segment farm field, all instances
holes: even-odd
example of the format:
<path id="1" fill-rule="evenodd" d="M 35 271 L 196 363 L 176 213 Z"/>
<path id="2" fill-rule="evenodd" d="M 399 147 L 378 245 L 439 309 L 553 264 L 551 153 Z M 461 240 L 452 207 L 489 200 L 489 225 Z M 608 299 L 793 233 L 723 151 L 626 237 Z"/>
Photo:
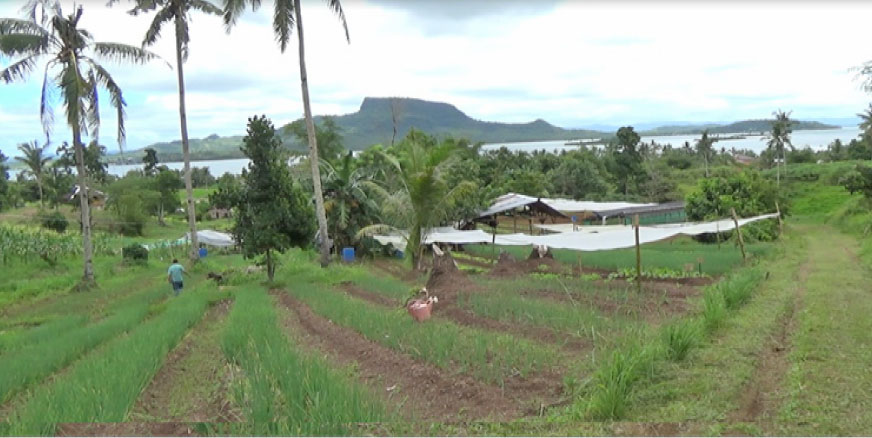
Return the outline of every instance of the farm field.
<path id="1" fill-rule="evenodd" d="M 557 253 L 553 259 L 490 260 L 487 247 L 453 253 L 457 265 L 441 265 L 429 275 L 414 274 L 401 259 L 376 258 L 319 269 L 313 253 L 295 249 L 282 257 L 275 281 L 267 283 L 263 272 L 245 273 L 249 262 L 236 255 L 211 255 L 192 268 L 183 293 L 174 298 L 165 282 L 166 261 L 155 257 L 143 266 L 127 266 L 109 249 L 95 259 L 99 288 L 84 292 L 69 291 L 80 273 L 75 256 L 61 257 L 53 268 L 38 258 L 6 263 L 11 276 L 4 279 L 0 334 L 0 433 L 7 435 L 130 435 L 591 434 L 647 435 L 861 433 L 872 419 L 860 406 L 868 396 L 860 368 L 839 376 L 830 375 L 838 362 L 867 363 L 868 322 L 849 331 L 838 330 L 833 314 L 860 321 L 866 309 L 861 286 L 870 274 L 865 270 L 834 276 L 834 271 L 857 257 L 857 242 L 833 229 L 797 223 L 779 244 L 758 244 L 744 266 L 731 241 L 718 246 L 680 240 L 642 247 L 646 273 L 640 295 L 632 281 L 618 274 L 630 266 L 625 250 L 584 254 L 579 262 Z M 416 324 L 402 306 L 422 286 L 439 298 L 432 320 Z M 711 260 L 693 272 L 682 271 L 687 260 Z M 826 355 L 816 347 L 830 337 L 840 340 Z M 222 286 L 205 278 L 210 271 L 226 275 Z M 837 277 L 839 294 L 827 294 L 829 277 Z M 846 414 L 851 421 L 832 420 Z"/>

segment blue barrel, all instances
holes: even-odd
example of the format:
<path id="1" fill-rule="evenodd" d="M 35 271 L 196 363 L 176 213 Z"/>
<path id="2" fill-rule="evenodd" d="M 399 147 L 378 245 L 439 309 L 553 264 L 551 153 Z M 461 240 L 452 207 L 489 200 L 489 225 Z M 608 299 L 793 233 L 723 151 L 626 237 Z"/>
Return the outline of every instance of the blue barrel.
<path id="1" fill-rule="evenodd" d="M 199 251 L 199 256 L 200 258 L 204 258 L 207 256 L 208 252 L 206 248 L 200 248 Z"/>
<path id="2" fill-rule="evenodd" d="M 352 247 L 344 247 L 342 250 L 342 260 L 345 262 L 353 262 L 355 257 L 355 249 Z"/>
<path id="3" fill-rule="evenodd" d="M 404 252 L 400 250 L 396 250 L 395 254 L 396 258 L 401 259 L 405 258 L 404 257 Z"/>

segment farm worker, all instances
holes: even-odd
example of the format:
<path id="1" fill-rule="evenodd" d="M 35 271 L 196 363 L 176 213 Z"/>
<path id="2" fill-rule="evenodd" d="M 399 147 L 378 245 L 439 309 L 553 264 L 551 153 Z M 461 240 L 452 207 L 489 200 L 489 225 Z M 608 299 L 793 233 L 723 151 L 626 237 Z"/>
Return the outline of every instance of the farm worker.
<path id="1" fill-rule="evenodd" d="M 173 264 L 169 267 L 168 272 L 168 282 L 172 285 L 175 296 L 178 296 L 183 287 L 183 275 L 185 272 L 184 267 L 180 264 L 179 264 L 177 259 L 173 259 Z"/>

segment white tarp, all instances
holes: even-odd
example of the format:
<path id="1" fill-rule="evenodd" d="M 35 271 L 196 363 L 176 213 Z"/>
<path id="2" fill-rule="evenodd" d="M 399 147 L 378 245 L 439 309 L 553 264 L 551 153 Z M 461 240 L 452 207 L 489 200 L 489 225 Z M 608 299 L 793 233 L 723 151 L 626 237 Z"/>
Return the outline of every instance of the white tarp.
<path id="1" fill-rule="evenodd" d="M 487 216 L 518 208 L 527 205 L 534 203 L 539 200 L 556 210 L 564 213 L 595 212 L 639 207 L 654 206 L 659 204 L 645 204 L 621 202 L 608 202 L 576 201 L 571 199 L 557 198 L 538 198 L 520 194 L 512 193 L 508 193 L 497 198 L 489 208 L 479 213 L 479 217 Z"/>
<path id="2" fill-rule="evenodd" d="M 596 232 L 568 232 L 539 236 L 533 236 L 521 233 L 493 235 L 482 230 L 439 232 L 433 232 L 428 235 L 424 243 L 443 243 L 456 244 L 493 243 L 497 245 L 515 246 L 534 245 L 546 245 L 553 248 L 583 251 L 596 251 L 635 247 L 635 230 L 629 226 L 619 226 Z M 643 226 L 639 228 L 639 236 L 640 244 L 650 243 L 671 238 L 680 235 L 695 235 L 733 230 L 735 226 L 733 219 L 723 219 L 718 221 L 710 222 L 660 225 L 656 226 Z M 400 235 L 373 237 L 382 244 L 390 243 L 399 248 L 398 243 L 402 244 L 401 250 L 405 248 L 405 237 Z M 740 226 L 757 221 L 779 217 L 776 213 L 737 220 Z M 595 227 L 584 227 L 588 229 Z"/>
<path id="3" fill-rule="evenodd" d="M 534 227 L 554 233 L 574 232 L 591 233 L 598 233 L 612 231 L 622 229 L 631 228 L 631 225 L 581 225 L 570 223 L 564 223 L 562 224 L 533 224 Z"/>
<path id="4" fill-rule="evenodd" d="M 202 244 L 218 247 L 232 247 L 236 244 L 231 235 L 213 230 L 199 230 L 197 232 L 198 242 Z M 190 231 L 185 235 L 184 239 L 190 239 Z"/>
<path id="5" fill-rule="evenodd" d="M 567 213 L 582 212 L 596 212 L 641 207 L 655 206 L 659 204 L 646 204 L 622 202 L 605 202 L 583 201 L 576 201 L 571 199 L 555 198 L 541 198 L 541 201 L 547 204 L 556 210 Z"/>

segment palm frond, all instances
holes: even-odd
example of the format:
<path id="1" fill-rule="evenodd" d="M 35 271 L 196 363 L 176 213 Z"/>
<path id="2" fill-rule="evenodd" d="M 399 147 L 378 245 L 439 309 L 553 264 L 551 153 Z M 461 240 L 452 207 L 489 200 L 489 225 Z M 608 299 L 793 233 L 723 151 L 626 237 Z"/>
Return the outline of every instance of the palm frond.
<path id="1" fill-rule="evenodd" d="M 117 140 L 119 145 L 119 149 L 123 151 L 123 146 L 126 136 L 124 121 L 126 117 L 125 111 L 126 103 L 121 89 L 108 72 L 100 65 L 95 62 L 88 60 L 91 68 L 99 85 L 103 86 L 109 93 L 111 105 L 116 109 L 117 115 Z"/>
<path id="2" fill-rule="evenodd" d="M 53 62 L 49 62 L 45 67 L 40 102 L 40 118 L 46 138 L 47 143 L 50 139 L 50 135 L 54 122 L 54 115 L 51 100 L 52 100 L 51 89 L 51 82 L 49 81 L 48 74 L 50 68 L 53 64 Z"/>
<path id="3" fill-rule="evenodd" d="M 25 80 L 27 76 L 36 66 L 38 55 L 31 55 L 12 64 L 0 72 L 0 78 L 6 83 L 10 83 L 19 80 Z"/>
<path id="4" fill-rule="evenodd" d="M 82 101 L 86 96 L 86 87 L 82 78 L 78 70 L 75 58 L 68 63 L 65 63 L 56 80 L 57 80 L 64 104 L 66 108 L 67 124 L 71 127 L 78 127 L 83 133 L 87 134 L 87 127 L 85 124 Z"/>
<path id="5" fill-rule="evenodd" d="M 223 12 L 221 8 L 208 1 L 204 0 L 188 0 L 187 3 L 189 9 L 195 9 L 204 13 L 220 16 Z"/>
<path id="6" fill-rule="evenodd" d="M 38 24 L 32 21 L 10 18 L 0 18 L 0 35 L 7 35 L 16 34 L 40 36 L 46 36 L 50 33 L 47 31 Z"/>
<path id="7" fill-rule="evenodd" d="M 355 235 L 353 240 L 358 241 L 364 237 L 370 237 L 374 235 L 380 234 L 391 233 L 398 233 L 398 232 L 402 234 L 400 230 L 392 226 L 384 224 L 374 224 L 361 228 Z"/>
<path id="8" fill-rule="evenodd" d="M 88 76 L 88 80 L 86 81 L 87 91 L 85 98 L 86 105 L 84 111 L 90 134 L 93 139 L 98 140 L 99 138 L 100 113 L 99 108 L 99 85 L 93 69 L 91 69 Z"/>
<path id="9" fill-rule="evenodd" d="M 48 50 L 49 44 L 49 40 L 46 36 L 38 35 L 16 34 L 10 34 L 6 35 L 0 35 L 0 53 L 9 56 L 32 55 L 45 54 Z"/>
<path id="10" fill-rule="evenodd" d="M 58 0 L 29 0 L 20 10 L 29 18 L 31 22 L 44 25 L 53 17 L 62 15 L 60 3 Z"/>
<path id="11" fill-rule="evenodd" d="M 128 62 L 136 64 L 143 64 L 151 60 L 160 59 L 158 55 L 139 47 L 118 43 L 113 43 L 99 42 L 93 44 L 93 50 L 99 57 L 116 62 Z"/>
<path id="12" fill-rule="evenodd" d="M 285 51 L 289 43 L 295 27 L 295 18 L 294 16 L 295 10 L 299 5 L 296 3 L 300 0 L 275 0 L 275 4 L 273 22 L 273 28 L 276 40 L 279 43 L 281 52 Z"/>
<path id="13" fill-rule="evenodd" d="M 146 47 L 155 44 L 159 37 L 163 26 L 165 23 L 172 21 L 175 16 L 174 9 L 167 7 L 160 10 L 155 16 L 146 32 L 142 42 L 142 47 Z"/>
<path id="14" fill-rule="evenodd" d="M 341 4 L 340 0 L 326 0 L 329 7 L 338 17 L 343 27 L 345 34 L 347 42 L 350 43 L 350 37 L 346 18 L 343 10 Z"/>
<path id="15" fill-rule="evenodd" d="M 232 27 L 236 22 L 244 10 L 246 6 L 250 4 L 253 11 L 255 11 L 260 7 L 261 1 L 259 0 L 223 0 L 224 4 L 223 13 L 226 31 L 229 32 Z"/>

